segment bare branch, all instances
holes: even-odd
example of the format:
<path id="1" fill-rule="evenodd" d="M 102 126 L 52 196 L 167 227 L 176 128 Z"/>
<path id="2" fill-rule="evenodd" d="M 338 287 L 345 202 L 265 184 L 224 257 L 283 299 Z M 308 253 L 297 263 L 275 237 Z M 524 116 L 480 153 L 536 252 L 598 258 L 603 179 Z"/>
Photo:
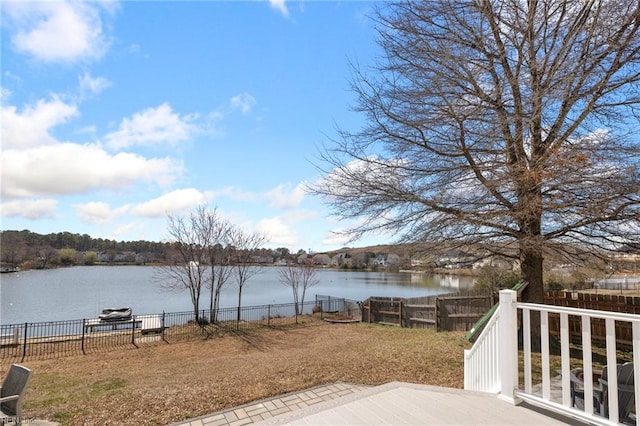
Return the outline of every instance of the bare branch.
<path id="1" fill-rule="evenodd" d="M 563 0 L 486 0 L 463 2 L 436 1 L 397 2 L 377 10 L 378 42 L 385 55 L 369 70 L 354 69 L 353 89 L 359 100 L 356 108 L 367 120 L 365 127 L 355 132 L 340 130 L 338 139 L 319 155 L 324 178 L 309 187 L 311 192 L 324 197 L 338 217 L 361 219 L 350 231 L 356 238 L 370 233 L 391 232 L 404 242 L 478 244 L 509 256 L 519 255 L 524 278 L 529 281 L 530 300 L 542 301 L 542 264 L 545 253 L 559 252 L 580 262 L 584 251 L 607 249 L 640 242 L 640 148 L 637 140 L 640 74 L 640 3 L 621 0 L 590 0 L 570 3 Z"/>

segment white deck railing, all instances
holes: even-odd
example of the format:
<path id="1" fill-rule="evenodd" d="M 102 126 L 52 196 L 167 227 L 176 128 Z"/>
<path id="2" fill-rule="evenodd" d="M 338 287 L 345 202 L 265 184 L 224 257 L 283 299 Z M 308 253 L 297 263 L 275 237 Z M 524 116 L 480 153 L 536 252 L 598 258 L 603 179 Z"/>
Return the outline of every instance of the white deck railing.
<path id="1" fill-rule="evenodd" d="M 616 321 L 632 323 L 633 337 L 632 343 L 634 367 L 640 358 L 640 315 L 562 307 L 549 305 L 518 303 L 516 299 L 517 292 L 503 289 L 500 293 L 500 305 L 472 348 L 465 351 L 464 383 L 467 390 L 498 393 L 500 398 L 515 403 L 523 400 L 595 424 L 619 424 L 617 369 L 615 325 Z M 609 397 L 608 401 L 609 413 L 608 418 L 595 414 L 593 405 L 594 385 L 589 379 L 584 382 L 584 409 L 572 407 L 570 380 L 572 367 L 569 349 L 569 316 L 581 317 L 582 349 L 582 362 L 584 377 L 593 377 L 591 333 L 591 319 L 604 319 L 606 327 L 606 363 L 608 370 Z M 550 367 L 549 334 L 549 313 L 559 314 L 560 322 L 561 378 L 559 382 L 561 396 L 552 397 L 552 380 Z M 532 377 L 531 312 L 538 312 L 540 316 L 541 354 L 542 381 L 534 386 Z M 634 368 L 634 379 L 636 407 L 640 407 L 640 368 Z M 522 354 L 518 353 L 518 309 L 521 313 L 523 343 Z M 519 385 L 518 357 L 522 359 L 523 387 Z"/>
<path id="2" fill-rule="evenodd" d="M 498 393 L 500 390 L 500 363 L 498 350 L 499 332 L 499 323 L 498 319 L 500 313 L 498 308 L 490 318 L 480 335 L 476 340 L 476 344 L 470 349 L 465 351 L 464 374 L 464 389 L 468 390 L 493 393 Z"/>

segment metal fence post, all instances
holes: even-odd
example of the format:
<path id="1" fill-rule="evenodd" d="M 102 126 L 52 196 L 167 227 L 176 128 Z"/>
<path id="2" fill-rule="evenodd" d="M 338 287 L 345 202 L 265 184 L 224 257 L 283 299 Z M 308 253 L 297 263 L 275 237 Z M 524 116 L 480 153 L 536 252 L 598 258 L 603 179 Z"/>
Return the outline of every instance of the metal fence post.
<path id="1" fill-rule="evenodd" d="M 268 327 L 270 327 L 270 323 L 271 315 L 270 310 L 271 312 L 271 306 L 269 303 L 268 307 L 267 324 Z"/>
<path id="2" fill-rule="evenodd" d="M 166 341 L 165 336 L 165 311 L 162 312 L 161 325 L 161 332 L 162 340 L 165 341 Z"/>
<path id="3" fill-rule="evenodd" d="M 85 342 L 86 324 L 86 319 L 83 319 L 82 322 L 82 330 L 81 347 L 82 353 L 86 355 L 85 348 Z"/>
<path id="4" fill-rule="evenodd" d="M 136 319 L 136 317 L 134 314 L 132 317 L 132 328 L 131 343 L 135 346 L 136 346 L 135 339 Z"/>
<path id="5" fill-rule="evenodd" d="M 24 331 L 23 346 L 23 351 L 21 363 L 25 358 L 26 357 L 27 345 L 28 327 L 28 323 L 25 323 Z"/>

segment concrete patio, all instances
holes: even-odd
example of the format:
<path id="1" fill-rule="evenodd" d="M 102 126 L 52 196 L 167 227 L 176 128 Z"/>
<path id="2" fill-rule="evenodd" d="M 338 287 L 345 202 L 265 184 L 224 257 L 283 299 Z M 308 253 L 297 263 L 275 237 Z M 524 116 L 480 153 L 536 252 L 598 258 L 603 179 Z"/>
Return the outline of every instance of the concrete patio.
<path id="1" fill-rule="evenodd" d="M 370 387 L 341 383 L 326 385 L 265 400 L 226 410 L 175 424 L 175 426 L 238 426 L 250 424 L 261 425 L 413 425 L 441 424 L 458 425 L 565 425 L 569 424 L 580 425 L 585 423 L 526 404 L 515 406 L 499 399 L 496 395 L 432 386 L 395 382 L 379 386 Z"/>

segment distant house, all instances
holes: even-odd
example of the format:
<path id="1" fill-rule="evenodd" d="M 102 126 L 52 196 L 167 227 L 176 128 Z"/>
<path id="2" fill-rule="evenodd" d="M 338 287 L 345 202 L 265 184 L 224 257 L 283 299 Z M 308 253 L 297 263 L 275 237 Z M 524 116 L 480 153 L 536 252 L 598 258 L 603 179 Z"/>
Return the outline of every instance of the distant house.
<path id="1" fill-rule="evenodd" d="M 400 256 L 392 253 L 388 254 L 379 254 L 374 258 L 371 259 L 372 264 L 376 266 L 391 267 L 399 266 L 401 261 Z"/>
<path id="2" fill-rule="evenodd" d="M 344 266 L 350 266 L 351 256 L 349 253 L 341 253 L 334 255 L 331 259 L 331 265 L 339 267 Z"/>
<path id="3" fill-rule="evenodd" d="M 488 256 L 477 261 L 473 263 L 473 269 L 480 269 L 486 266 L 489 266 L 504 270 L 516 270 L 519 266 L 519 262 L 515 259 L 507 258 L 503 256 Z"/>
<path id="4" fill-rule="evenodd" d="M 388 266 L 394 266 L 392 267 L 399 266 L 401 263 L 401 258 L 399 255 L 392 253 L 391 253 L 387 256 L 387 260 Z"/>
<path id="5" fill-rule="evenodd" d="M 331 258 L 326 254 L 317 254 L 313 256 L 311 260 L 313 265 L 319 265 L 323 266 L 330 265 L 331 263 Z"/>
<path id="6" fill-rule="evenodd" d="M 370 264 L 369 260 L 376 257 L 374 253 L 368 252 L 360 252 L 353 255 L 351 261 L 353 267 L 359 268 L 364 267 Z"/>
<path id="7" fill-rule="evenodd" d="M 610 256 L 609 261 L 612 268 L 616 270 L 621 270 L 630 271 L 636 274 L 640 269 L 640 250 L 636 248 L 629 247 L 622 251 L 622 250 Z"/>
<path id="8" fill-rule="evenodd" d="M 121 252 L 109 251 L 97 253 L 97 260 L 101 262 L 125 262 L 132 263 L 137 261 L 138 257 L 136 253 L 132 251 Z"/>
<path id="9" fill-rule="evenodd" d="M 452 250 L 439 257 L 437 263 L 439 267 L 450 269 L 469 269 L 473 268 L 474 257 L 467 253 L 460 250 Z"/>
<path id="10" fill-rule="evenodd" d="M 371 258 L 369 262 L 371 266 L 386 266 L 386 254 L 378 254 L 375 258 Z"/>

